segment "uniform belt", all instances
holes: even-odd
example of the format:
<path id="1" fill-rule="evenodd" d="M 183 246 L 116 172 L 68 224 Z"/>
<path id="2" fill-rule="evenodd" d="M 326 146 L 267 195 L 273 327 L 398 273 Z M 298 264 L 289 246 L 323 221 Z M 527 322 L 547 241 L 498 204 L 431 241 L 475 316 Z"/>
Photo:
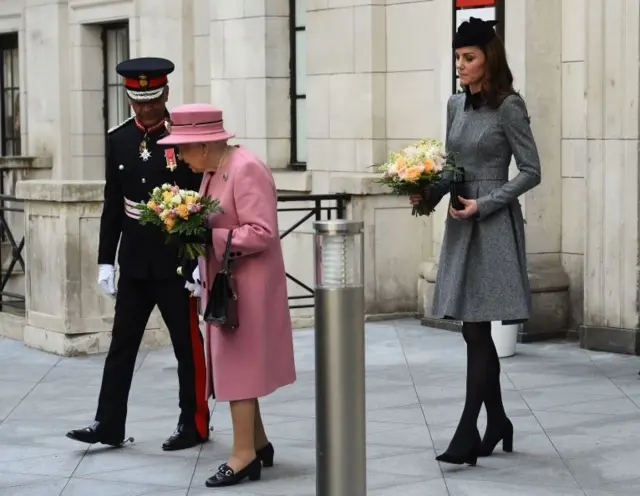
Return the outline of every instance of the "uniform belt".
<path id="1" fill-rule="evenodd" d="M 137 208 L 138 202 L 134 202 L 124 197 L 124 208 L 125 214 L 129 217 L 133 219 L 139 219 L 141 214 L 139 209 Z"/>
<path id="2" fill-rule="evenodd" d="M 508 169 L 504 168 L 487 168 L 487 169 L 476 171 L 470 171 L 465 169 L 464 174 L 464 182 L 496 181 L 508 181 Z"/>

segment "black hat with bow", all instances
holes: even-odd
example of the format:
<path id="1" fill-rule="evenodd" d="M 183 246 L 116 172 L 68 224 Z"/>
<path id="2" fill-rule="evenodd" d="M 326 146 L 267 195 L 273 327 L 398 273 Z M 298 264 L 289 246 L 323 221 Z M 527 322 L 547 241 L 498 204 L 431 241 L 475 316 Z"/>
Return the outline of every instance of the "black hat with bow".
<path id="1" fill-rule="evenodd" d="M 459 27 L 453 39 L 452 47 L 455 49 L 468 46 L 473 46 L 484 47 L 497 36 L 494 26 L 498 25 L 498 21 L 487 21 L 477 18 L 472 17 L 467 21 L 463 22 Z"/>

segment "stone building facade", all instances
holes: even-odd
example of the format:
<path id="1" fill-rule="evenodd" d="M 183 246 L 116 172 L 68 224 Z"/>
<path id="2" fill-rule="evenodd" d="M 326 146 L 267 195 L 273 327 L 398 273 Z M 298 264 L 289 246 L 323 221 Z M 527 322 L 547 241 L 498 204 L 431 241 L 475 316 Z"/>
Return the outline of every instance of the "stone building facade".
<path id="1" fill-rule="evenodd" d="M 388 151 L 422 137 L 444 137 L 446 99 L 457 88 L 450 44 L 456 25 L 470 16 L 499 19 L 518 89 L 526 98 L 543 164 L 543 183 L 522 200 L 526 214 L 527 247 L 535 309 L 534 319 L 522 329 L 522 339 L 540 339 L 578 330 L 586 347 L 638 353 L 638 126 L 640 3 L 627 0 L 328 0 L 0 0 L 1 122 L 2 168 L 6 168 L 11 154 L 24 170 L 17 192 L 26 202 L 27 315 L 22 330 L 26 342 L 67 354 L 105 349 L 113 306 L 95 288 L 95 255 L 103 173 L 105 131 L 130 114 L 113 67 L 125 57 L 156 55 L 173 59 L 177 68 L 170 80 L 170 106 L 196 101 L 214 103 L 224 109 L 227 126 L 271 166 L 281 194 L 350 194 L 348 216 L 365 220 L 366 301 L 368 314 L 420 313 L 428 324 L 430 303 L 446 209 L 441 207 L 430 219 L 412 219 L 405 199 L 387 195 L 372 177 L 371 166 L 385 160 Z M 304 223 L 284 240 L 287 268 L 301 281 L 313 285 L 311 222 Z M 281 229 L 297 221 L 294 213 L 281 213 Z M 296 320 L 305 323 L 310 311 L 295 310 Z M 45 172 L 33 167 L 46 162 Z"/>

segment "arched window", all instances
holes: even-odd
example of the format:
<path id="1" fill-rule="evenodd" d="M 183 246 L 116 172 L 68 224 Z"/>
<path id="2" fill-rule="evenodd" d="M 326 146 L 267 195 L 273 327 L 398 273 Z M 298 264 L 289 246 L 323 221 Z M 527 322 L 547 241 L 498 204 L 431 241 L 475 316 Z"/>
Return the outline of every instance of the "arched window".
<path id="1" fill-rule="evenodd" d="M 461 23 L 467 20 L 471 17 L 475 17 L 485 20 L 498 20 L 499 24 L 495 27 L 499 36 L 504 40 L 504 18 L 505 0 L 452 0 L 452 4 L 454 13 L 453 18 L 453 31 L 454 35 Z M 458 82 L 458 77 L 455 68 L 455 54 L 453 57 L 453 93 L 459 92 L 460 88 Z"/>

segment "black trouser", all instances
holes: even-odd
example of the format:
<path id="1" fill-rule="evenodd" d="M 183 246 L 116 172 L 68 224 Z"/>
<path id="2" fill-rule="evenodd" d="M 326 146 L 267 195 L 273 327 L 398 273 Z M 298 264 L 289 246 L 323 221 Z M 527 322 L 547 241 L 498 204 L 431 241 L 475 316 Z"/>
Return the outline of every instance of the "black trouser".
<path id="1" fill-rule="evenodd" d="M 199 435 L 204 438 L 207 434 L 209 421 L 208 403 L 206 396 L 206 369 L 203 340 L 199 327 L 196 299 L 190 297 L 184 286 L 184 279 L 178 276 L 165 280 L 142 280 L 123 277 L 119 278 L 111 345 L 105 363 L 96 419 L 102 423 L 105 431 L 119 438 L 124 438 L 128 398 L 138 351 L 152 310 L 157 305 L 168 328 L 178 364 L 180 423 L 196 428 Z"/>

